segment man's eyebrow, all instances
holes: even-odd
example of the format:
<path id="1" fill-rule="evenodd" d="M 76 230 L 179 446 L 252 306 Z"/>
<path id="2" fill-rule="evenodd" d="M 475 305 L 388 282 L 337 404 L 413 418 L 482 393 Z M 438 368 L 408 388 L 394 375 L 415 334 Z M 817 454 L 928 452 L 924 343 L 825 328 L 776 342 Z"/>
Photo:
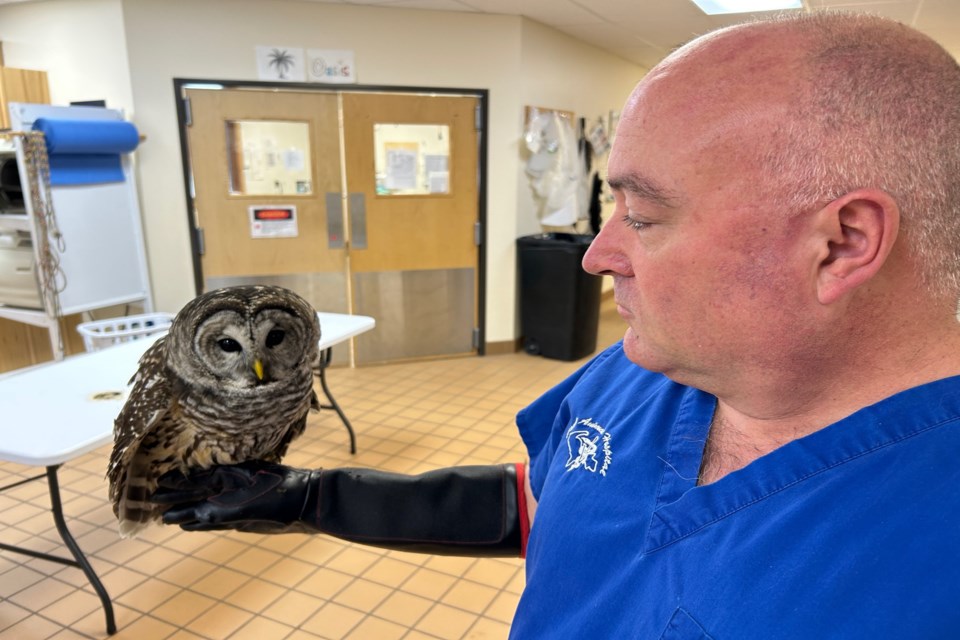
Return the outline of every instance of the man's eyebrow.
<path id="1" fill-rule="evenodd" d="M 608 183 L 612 189 L 627 192 L 660 206 L 667 207 L 672 207 L 676 206 L 677 197 L 666 189 L 649 179 L 635 174 L 620 176 L 608 177 Z"/>

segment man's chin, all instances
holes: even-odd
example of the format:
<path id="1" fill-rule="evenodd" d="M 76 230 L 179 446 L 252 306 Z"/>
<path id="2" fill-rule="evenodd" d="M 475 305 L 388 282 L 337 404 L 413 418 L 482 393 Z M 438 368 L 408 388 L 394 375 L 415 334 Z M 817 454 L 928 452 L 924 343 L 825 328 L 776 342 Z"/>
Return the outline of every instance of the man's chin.
<path id="1" fill-rule="evenodd" d="M 653 354 L 649 344 L 643 340 L 636 334 L 632 328 L 628 328 L 625 333 L 623 339 L 623 343 L 624 353 L 630 361 L 650 371 L 659 372 L 663 372 L 658 366 L 657 359 Z"/>

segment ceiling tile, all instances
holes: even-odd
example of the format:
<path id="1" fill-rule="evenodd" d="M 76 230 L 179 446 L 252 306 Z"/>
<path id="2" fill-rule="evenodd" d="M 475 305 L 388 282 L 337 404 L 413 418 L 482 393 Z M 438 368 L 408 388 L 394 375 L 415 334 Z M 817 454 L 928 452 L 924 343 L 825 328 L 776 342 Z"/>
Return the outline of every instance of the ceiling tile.
<path id="1" fill-rule="evenodd" d="M 605 21 L 603 17 L 592 10 L 592 6 L 587 6 L 568 0 L 524 0 L 517 4 L 523 15 L 542 23 L 553 26 L 572 24 L 601 24 Z"/>
<path id="2" fill-rule="evenodd" d="M 517 0 L 463 0 L 463 3 L 473 7 L 476 12 L 510 15 L 522 15 L 522 10 L 524 3 Z"/>
<path id="3" fill-rule="evenodd" d="M 382 7 L 425 10 L 448 11 L 458 12 L 467 11 L 475 11 L 475 9 L 457 0 L 370 0 L 367 2 L 360 3 L 354 2 L 351 4 L 367 4 Z"/>

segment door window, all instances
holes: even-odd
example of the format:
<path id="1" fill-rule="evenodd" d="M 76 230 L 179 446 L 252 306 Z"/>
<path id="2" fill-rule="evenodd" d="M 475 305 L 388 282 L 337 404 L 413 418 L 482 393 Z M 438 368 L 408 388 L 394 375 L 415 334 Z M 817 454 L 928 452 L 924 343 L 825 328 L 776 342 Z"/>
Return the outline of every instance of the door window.
<path id="1" fill-rule="evenodd" d="M 448 125 L 432 124 L 376 123 L 374 127 L 376 190 L 377 195 L 441 195 L 450 193 L 450 133 Z"/>
<path id="2" fill-rule="evenodd" d="M 309 126 L 308 122 L 231 120 L 226 122 L 227 160 L 229 171 L 229 194 L 234 195 L 250 196 L 271 195 L 309 195 L 313 193 Z"/>

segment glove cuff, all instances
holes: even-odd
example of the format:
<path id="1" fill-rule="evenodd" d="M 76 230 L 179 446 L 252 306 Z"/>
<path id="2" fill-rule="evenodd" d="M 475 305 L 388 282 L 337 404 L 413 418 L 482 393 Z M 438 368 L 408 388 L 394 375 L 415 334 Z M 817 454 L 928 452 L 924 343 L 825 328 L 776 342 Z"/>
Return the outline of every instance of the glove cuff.
<path id="1" fill-rule="evenodd" d="M 529 528 L 524 491 L 525 467 L 519 464 L 450 467 L 413 476 L 366 469 L 341 468 L 311 472 L 308 491 L 300 519 L 303 524 L 317 531 L 358 543 L 392 549 L 443 555 L 523 557 Z"/>

